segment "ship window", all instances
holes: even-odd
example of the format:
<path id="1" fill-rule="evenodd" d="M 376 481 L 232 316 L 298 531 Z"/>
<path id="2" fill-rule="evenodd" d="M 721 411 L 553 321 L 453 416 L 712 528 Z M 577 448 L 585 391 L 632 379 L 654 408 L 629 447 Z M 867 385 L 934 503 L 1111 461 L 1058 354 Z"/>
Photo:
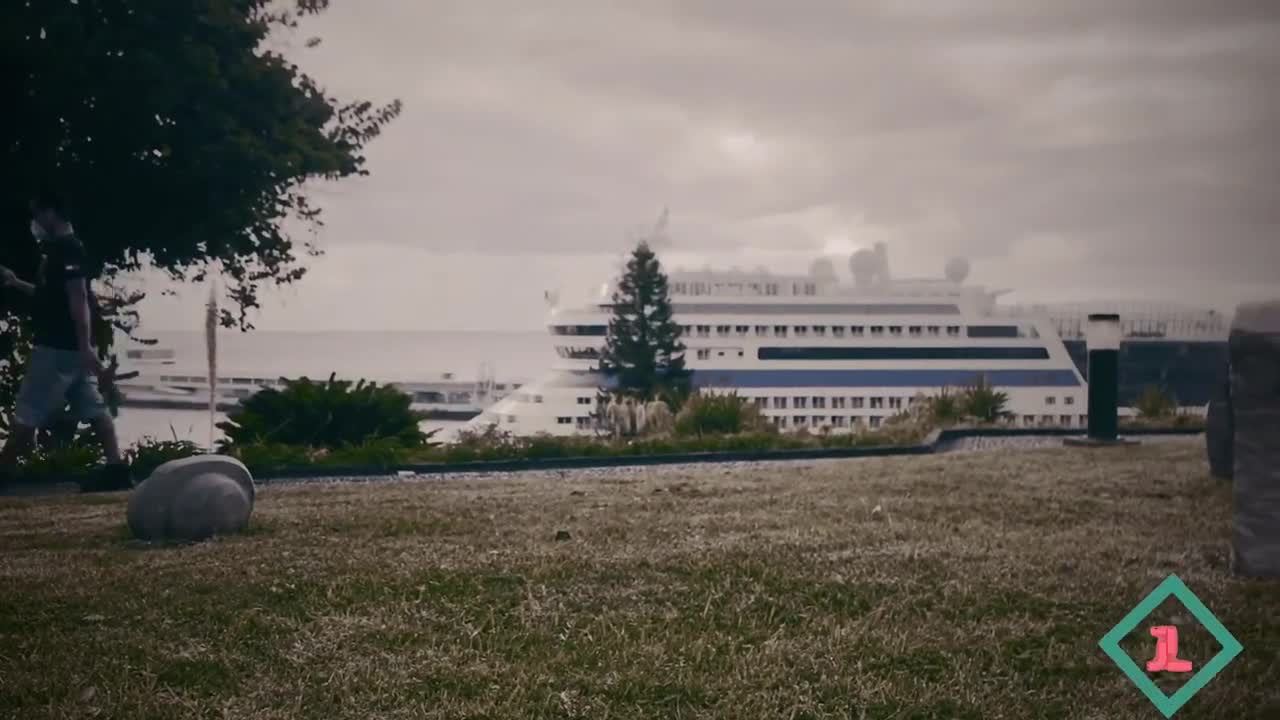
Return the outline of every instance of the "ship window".
<path id="1" fill-rule="evenodd" d="M 967 328 L 967 336 L 973 338 L 1016 338 L 1020 335 L 1018 326 L 994 326 L 971 326 Z"/>
<path id="2" fill-rule="evenodd" d="M 928 326 L 927 331 L 930 336 L 936 336 L 940 335 L 941 330 L 940 326 Z"/>
<path id="3" fill-rule="evenodd" d="M 877 416 L 871 416 L 868 420 L 869 426 L 873 428 L 878 428 L 881 423 L 881 417 Z"/>
<path id="4" fill-rule="evenodd" d="M 578 397 L 576 402 L 580 405 L 590 405 L 592 402 L 592 398 L 588 397 Z"/>
<path id="5" fill-rule="evenodd" d="M 1075 398 L 1072 396 L 1065 396 L 1064 399 L 1064 405 L 1074 405 Z"/>
<path id="6" fill-rule="evenodd" d="M 696 355 L 697 359 L 702 360 L 709 359 L 710 355 L 710 349 L 701 348 L 696 350 Z"/>
<path id="7" fill-rule="evenodd" d="M 755 327 L 755 334 L 758 336 L 767 336 L 769 330 L 768 326 L 760 325 Z"/>
<path id="8" fill-rule="evenodd" d="M 807 326 L 797 326 L 794 328 L 795 336 L 802 337 L 807 335 Z"/>
<path id="9" fill-rule="evenodd" d="M 824 416 L 816 415 L 812 417 L 812 424 L 816 426 L 820 426 L 826 422 L 826 417 Z"/>
<path id="10" fill-rule="evenodd" d="M 533 401 L 535 403 L 539 404 L 543 403 L 543 396 L 541 395 L 535 395 Z"/>
<path id="11" fill-rule="evenodd" d="M 870 331 L 871 336 L 881 336 L 884 334 L 884 330 L 883 326 L 871 326 Z"/>
<path id="12" fill-rule="evenodd" d="M 793 407 L 798 409 L 802 409 L 807 407 L 807 397 L 793 397 Z"/>
<path id="13" fill-rule="evenodd" d="M 845 326 L 834 326 L 831 328 L 833 337 L 844 337 L 845 333 Z"/>
<path id="14" fill-rule="evenodd" d="M 872 397 L 870 400 L 870 409 L 882 409 L 884 406 L 884 398 L 880 397 Z"/>
<path id="15" fill-rule="evenodd" d="M 851 400 L 851 409 L 863 409 L 866 400 L 862 397 L 852 397 Z"/>
<path id="16" fill-rule="evenodd" d="M 825 336 L 825 332 L 826 330 L 825 326 L 813 326 L 812 331 L 814 336 Z"/>
<path id="17" fill-rule="evenodd" d="M 698 325 L 697 328 L 697 333 L 699 337 L 708 337 L 710 333 L 711 328 L 707 325 Z"/>
<path id="18" fill-rule="evenodd" d="M 787 326 L 782 325 L 778 325 L 774 327 L 774 332 L 775 336 L 782 337 L 787 337 Z"/>
<path id="19" fill-rule="evenodd" d="M 864 328 L 861 326 L 850 326 L 850 334 L 853 336 L 862 336 L 864 333 Z"/>
<path id="20" fill-rule="evenodd" d="M 787 397 L 773 397 L 773 405 L 774 409 L 787 409 Z"/>
<path id="21" fill-rule="evenodd" d="M 740 335 L 744 335 L 748 334 L 750 330 L 750 326 L 744 325 L 738 325 L 735 329 L 736 334 Z"/>
<path id="22" fill-rule="evenodd" d="M 744 357 L 744 352 L 742 349 L 738 349 L 737 352 L 737 356 L 740 357 Z"/>
<path id="23" fill-rule="evenodd" d="M 832 399 L 832 409 L 842 409 L 846 407 L 846 398 L 842 397 L 836 397 Z"/>
<path id="24" fill-rule="evenodd" d="M 922 332 L 922 327 L 918 326 L 911 326 L 908 331 L 910 336 L 915 337 L 921 336 Z"/>
<path id="25" fill-rule="evenodd" d="M 778 284 L 774 283 L 768 283 L 765 287 L 765 294 L 768 296 L 774 296 L 778 295 L 779 289 Z"/>
<path id="26" fill-rule="evenodd" d="M 825 408 L 825 397 L 815 396 L 811 398 L 812 402 L 812 407 L 815 409 L 821 409 Z"/>
<path id="27" fill-rule="evenodd" d="M 764 397 L 755 397 L 754 400 L 756 406 L 762 408 L 766 408 L 768 403 L 768 398 Z"/>
<path id="28" fill-rule="evenodd" d="M 1053 415 L 1042 415 L 1041 418 L 1041 425 L 1051 425 L 1053 422 Z"/>
<path id="29" fill-rule="evenodd" d="M 573 418 L 568 416 L 558 416 L 557 419 L 557 423 L 563 425 L 571 424 L 573 422 Z"/>
<path id="30" fill-rule="evenodd" d="M 960 332 L 960 326 L 947 326 L 947 336 L 959 336 Z"/>
<path id="31" fill-rule="evenodd" d="M 897 337 L 902 335 L 903 330 L 901 326 L 890 326 L 889 329 L 890 335 Z"/>
<path id="32" fill-rule="evenodd" d="M 888 399 L 888 405 L 890 409 L 902 409 L 902 398 L 898 397 L 892 397 Z"/>
<path id="33" fill-rule="evenodd" d="M 506 422 L 509 424 L 515 424 L 517 419 L 515 415 L 507 415 L 506 418 Z"/>
<path id="34" fill-rule="evenodd" d="M 773 419 L 775 423 L 779 428 L 783 428 L 787 427 L 787 418 L 784 416 L 775 416 Z"/>
<path id="35" fill-rule="evenodd" d="M 721 336 L 728 336 L 731 331 L 731 326 L 727 325 L 721 325 L 717 327 L 717 334 Z"/>
<path id="36" fill-rule="evenodd" d="M 1061 415 L 1060 418 L 1060 424 L 1067 427 L 1070 427 L 1072 422 L 1072 416 L 1068 415 Z"/>
<path id="37" fill-rule="evenodd" d="M 1046 397 L 1045 401 L 1046 405 L 1054 405 L 1056 402 L 1056 398 L 1052 396 L 1048 396 L 1050 397 Z"/>
<path id="38" fill-rule="evenodd" d="M 846 416 L 832 416 L 832 424 L 836 427 L 846 427 L 847 421 Z"/>
<path id="39" fill-rule="evenodd" d="M 1030 426 L 1034 425 L 1035 421 L 1035 417 L 1031 415 L 1023 415 L 1023 422 L 1024 426 Z"/>
<path id="40" fill-rule="evenodd" d="M 1088 425 L 1088 415 L 1080 415 L 1079 418 L 1081 427 L 1084 427 Z"/>
<path id="41" fill-rule="evenodd" d="M 807 422 L 807 416 L 797 415 L 793 416 L 793 420 L 794 424 L 798 426 L 805 425 Z"/>

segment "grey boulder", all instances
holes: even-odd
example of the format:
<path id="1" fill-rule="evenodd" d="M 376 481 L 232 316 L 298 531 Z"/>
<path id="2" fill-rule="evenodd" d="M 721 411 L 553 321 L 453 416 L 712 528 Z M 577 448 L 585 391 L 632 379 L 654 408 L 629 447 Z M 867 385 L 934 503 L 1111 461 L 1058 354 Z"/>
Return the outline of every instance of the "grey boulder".
<path id="1" fill-rule="evenodd" d="M 255 489 L 251 474 L 243 464 L 234 458 L 220 455 L 201 455 L 168 462 L 160 466 L 134 490 L 128 504 L 127 519 L 130 532 L 138 539 L 154 542 L 197 542 L 219 535 L 237 533 L 247 526 L 254 505 Z"/>

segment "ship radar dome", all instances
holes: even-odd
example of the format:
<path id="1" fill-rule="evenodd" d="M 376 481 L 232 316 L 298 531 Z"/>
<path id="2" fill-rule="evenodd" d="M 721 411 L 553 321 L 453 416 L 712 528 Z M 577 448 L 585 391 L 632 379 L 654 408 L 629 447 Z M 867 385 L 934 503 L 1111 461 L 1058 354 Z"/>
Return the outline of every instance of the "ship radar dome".
<path id="1" fill-rule="evenodd" d="M 950 258 L 946 264 L 945 271 L 945 275 L 947 279 L 956 284 L 963 284 L 968 277 L 970 272 L 970 264 L 967 259 L 960 257 Z"/>
<path id="2" fill-rule="evenodd" d="M 880 261 L 875 252 L 869 249 L 861 249 L 852 254 L 849 262 L 850 270 L 857 286 L 866 286 L 871 284 L 879 273 L 880 269 Z"/>
<path id="3" fill-rule="evenodd" d="M 834 265 L 829 258 L 821 257 L 814 260 L 810 266 L 809 273 L 811 277 L 820 282 L 833 282 L 837 279 Z"/>

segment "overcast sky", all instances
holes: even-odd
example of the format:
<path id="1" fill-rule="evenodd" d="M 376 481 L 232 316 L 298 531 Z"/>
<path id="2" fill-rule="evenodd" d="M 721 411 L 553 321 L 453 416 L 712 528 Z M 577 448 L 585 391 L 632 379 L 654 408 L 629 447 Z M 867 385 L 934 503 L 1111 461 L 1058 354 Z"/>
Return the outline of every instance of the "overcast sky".
<path id="1" fill-rule="evenodd" d="M 297 287 L 269 296 L 256 323 L 261 329 L 538 329 L 544 317 L 543 289 L 597 285 L 613 271 L 631 233 L 671 207 L 666 264 L 804 270 L 817 255 L 830 254 L 843 273 L 850 251 L 886 241 L 897 274 L 939 275 L 948 255 L 971 257 L 974 281 L 1018 290 L 1014 300 L 1164 299 L 1231 307 L 1239 300 L 1280 294 L 1280 1 L 1271 0 L 541 0 L 333 0 L 334 7 L 290 43 L 299 64 L 339 97 L 404 101 L 404 114 L 368 149 L 370 177 L 315 188 L 328 222 L 318 241 L 327 253 Z M 201 290 L 187 289 L 176 302 L 154 296 L 143 312 L 152 329 L 200 328 Z M 321 46 L 303 50 L 303 39 L 322 36 Z"/>

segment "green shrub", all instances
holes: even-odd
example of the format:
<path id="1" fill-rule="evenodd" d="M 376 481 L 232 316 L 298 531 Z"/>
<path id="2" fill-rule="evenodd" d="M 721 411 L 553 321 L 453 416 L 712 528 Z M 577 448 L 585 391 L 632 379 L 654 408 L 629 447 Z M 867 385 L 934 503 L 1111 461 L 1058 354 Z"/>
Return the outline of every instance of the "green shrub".
<path id="1" fill-rule="evenodd" d="M 76 444 L 60 447 L 37 447 L 22 460 L 17 473 L 25 481 L 38 482 L 70 480 L 77 476 L 97 468 L 103 459 L 102 451 L 98 446 L 87 444 Z"/>
<path id="2" fill-rule="evenodd" d="M 132 467 L 133 475 L 138 482 L 148 477 L 157 467 L 169 461 L 203 454 L 203 450 L 192 441 L 178 440 L 175 433 L 174 440 L 159 440 L 149 437 L 144 437 L 124 452 L 125 458 Z"/>
<path id="3" fill-rule="evenodd" d="M 693 436 L 758 432 L 764 430 L 766 423 L 758 408 L 733 392 L 723 394 L 696 392 L 690 396 L 676 416 L 674 429 L 677 436 Z"/>
<path id="4" fill-rule="evenodd" d="M 1162 419 L 1171 418 L 1177 413 L 1177 403 L 1172 397 L 1164 392 L 1158 387 L 1150 385 L 1145 387 L 1142 394 L 1135 403 L 1135 409 L 1141 418 L 1154 419 Z"/>
<path id="5" fill-rule="evenodd" d="M 948 387 L 943 387 L 936 395 L 924 397 L 918 405 L 921 411 L 925 413 L 930 421 L 937 427 L 946 427 L 960 423 L 964 420 L 968 412 L 965 395 Z"/>
<path id="6" fill-rule="evenodd" d="M 306 378 L 285 382 L 283 389 L 266 388 L 249 397 L 218 426 L 226 436 L 224 447 L 243 445 L 280 444 L 335 450 L 340 448 L 362 446 L 370 442 L 391 439 L 403 447 L 421 447 L 428 444 L 428 436 L 420 430 L 418 417 L 410 410 L 411 396 L 390 387 L 380 387 L 375 383 L 337 381 L 332 374 L 327 382 L 314 382 Z"/>
<path id="7" fill-rule="evenodd" d="M 310 448 L 279 443 L 248 443 L 229 447 L 226 452 L 239 460 L 251 469 L 292 467 L 310 464 L 324 464 L 327 460 L 327 452 L 319 453 Z"/>
<path id="8" fill-rule="evenodd" d="M 981 423 L 997 423 L 1014 416 L 1007 410 L 1008 400 L 1008 394 L 995 390 L 984 377 L 979 380 L 965 389 L 961 396 L 965 415 Z"/>
<path id="9" fill-rule="evenodd" d="M 325 464 L 345 466 L 368 467 L 384 469 L 406 464 L 413 460 L 410 454 L 411 450 L 401 445 L 399 439 L 393 436 L 368 440 L 358 445 L 344 447 L 333 450 L 317 449 L 312 451 L 313 463 L 318 456 Z"/>

